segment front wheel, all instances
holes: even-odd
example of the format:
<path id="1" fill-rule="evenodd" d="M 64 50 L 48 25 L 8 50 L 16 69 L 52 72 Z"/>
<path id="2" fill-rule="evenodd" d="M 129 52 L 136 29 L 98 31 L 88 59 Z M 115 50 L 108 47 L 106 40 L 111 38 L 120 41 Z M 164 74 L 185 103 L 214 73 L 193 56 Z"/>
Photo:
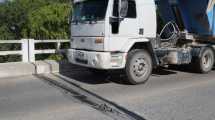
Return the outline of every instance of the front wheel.
<path id="1" fill-rule="evenodd" d="M 129 84 L 133 84 L 134 85 L 144 83 L 148 80 L 152 72 L 153 66 L 152 62 L 152 58 L 150 54 L 145 50 L 139 49 L 135 50 L 132 50 L 132 51 L 128 53 L 128 57 L 125 70 L 126 70 L 126 75 L 128 79 L 127 80 Z"/>

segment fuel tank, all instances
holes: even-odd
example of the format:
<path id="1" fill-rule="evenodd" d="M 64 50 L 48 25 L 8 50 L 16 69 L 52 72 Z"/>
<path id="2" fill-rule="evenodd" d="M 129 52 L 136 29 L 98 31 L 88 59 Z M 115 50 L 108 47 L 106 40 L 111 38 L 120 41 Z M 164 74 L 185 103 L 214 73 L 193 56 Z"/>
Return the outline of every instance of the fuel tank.
<path id="1" fill-rule="evenodd" d="M 156 2 L 158 11 L 161 18 L 164 22 L 165 23 L 166 23 L 170 21 L 174 21 L 178 24 L 180 29 L 188 31 L 190 33 L 194 33 L 200 35 L 207 36 L 211 36 L 215 37 L 215 9 L 214 4 L 215 6 L 215 0 L 157 0 Z"/>

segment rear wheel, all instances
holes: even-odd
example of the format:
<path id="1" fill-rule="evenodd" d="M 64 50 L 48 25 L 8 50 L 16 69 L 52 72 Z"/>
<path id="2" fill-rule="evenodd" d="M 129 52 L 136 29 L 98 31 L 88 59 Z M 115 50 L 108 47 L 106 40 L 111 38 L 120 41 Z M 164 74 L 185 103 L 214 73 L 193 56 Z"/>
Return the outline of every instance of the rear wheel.
<path id="1" fill-rule="evenodd" d="M 148 80 L 152 72 L 153 65 L 152 64 L 152 59 L 148 52 L 146 50 L 138 49 L 137 50 L 133 50 L 130 52 L 129 52 L 127 61 L 126 66 L 126 70 L 127 80 L 129 84 L 133 84 L 134 85 L 144 83 Z"/>
<path id="2" fill-rule="evenodd" d="M 196 71 L 197 69 L 197 72 L 203 73 L 207 73 L 211 71 L 213 69 L 214 61 L 215 56 L 214 58 L 214 52 L 212 48 L 206 47 L 202 50 L 202 51 L 200 56 L 195 63 L 196 68 L 197 67 Z"/>

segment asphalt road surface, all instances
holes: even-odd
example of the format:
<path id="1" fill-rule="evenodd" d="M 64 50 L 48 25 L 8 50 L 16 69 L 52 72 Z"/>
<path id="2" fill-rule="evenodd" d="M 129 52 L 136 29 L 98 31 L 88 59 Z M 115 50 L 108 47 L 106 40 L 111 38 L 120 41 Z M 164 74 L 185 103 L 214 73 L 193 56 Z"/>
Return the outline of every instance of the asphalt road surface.
<path id="1" fill-rule="evenodd" d="M 183 71 L 182 68 L 173 68 L 170 70 L 162 69 L 164 70 L 155 71 L 149 81 L 142 85 L 138 85 L 134 86 L 125 84 L 123 81 L 123 75 L 116 74 L 114 75 L 105 77 L 93 75 L 84 69 L 75 68 L 69 73 L 28 76 L 0 79 L 0 120 L 215 120 L 215 71 L 205 75 L 193 73 L 188 70 Z"/>

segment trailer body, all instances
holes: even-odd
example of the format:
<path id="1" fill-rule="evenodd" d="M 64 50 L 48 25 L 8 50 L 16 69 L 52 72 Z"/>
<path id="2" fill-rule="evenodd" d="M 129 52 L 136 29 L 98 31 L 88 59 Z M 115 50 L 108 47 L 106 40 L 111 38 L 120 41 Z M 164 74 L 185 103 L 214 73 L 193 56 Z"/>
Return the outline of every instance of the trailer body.
<path id="1" fill-rule="evenodd" d="M 215 36 L 215 17 L 214 0 L 199 0 L 198 2 L 195 0 L 160 0 L 156 2 L 158 7 L 158 9 L 161 14 L 162 18 L 165 22 L 172 21 L 176 21 L 180 27 L 181 28 L 188 31 L 189 33 L 193 33 L 204 36 Z"/>

